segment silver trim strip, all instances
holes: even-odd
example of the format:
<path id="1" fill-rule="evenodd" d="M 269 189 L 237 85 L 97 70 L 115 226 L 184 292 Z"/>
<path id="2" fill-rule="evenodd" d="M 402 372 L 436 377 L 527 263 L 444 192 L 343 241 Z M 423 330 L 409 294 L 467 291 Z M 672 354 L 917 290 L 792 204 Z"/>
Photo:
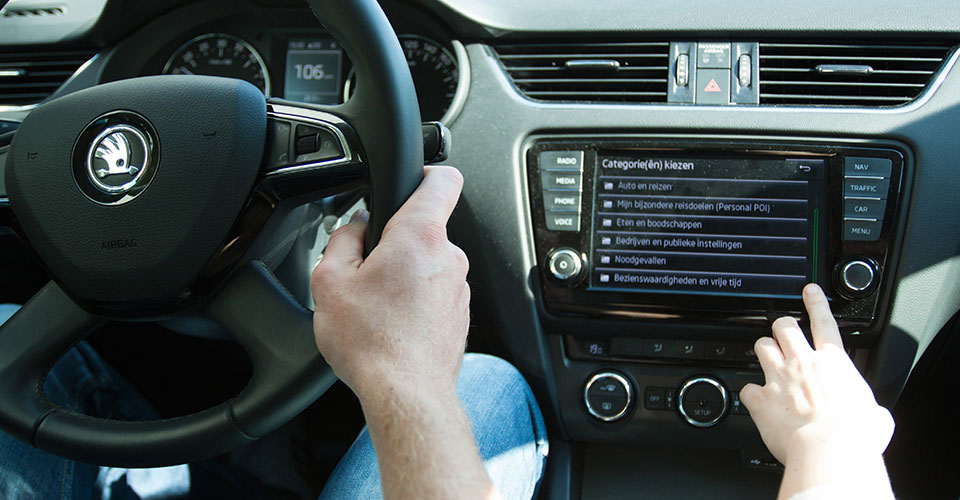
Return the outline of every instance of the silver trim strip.
<path id="1" fill-rule="evenodd" d="M 16 77 L 23 76 L 27 71 L 23 69 L 9 69 L 7 70 L 0 70 L 0 77 Z"/>
<path id="2" fill-rule="evenodd" d="M 458 86 L 450 105 L 447 110 L 441 118 L 440 122 L 449 127 L 458 117 L 464 106 L 469 92 L 471 76 L 470 61 L 464 45 L 459 40 L 452 40 L 451 44 L 454 50 L 455 59 L 458 66 Z"/>
<path id="3" fill-rule="evenodd" d="M 606 371 L 595 374 L 585 385 L 583 395 L 583 399 L 588 412 L 594 417 L 603 421 L 608 422 L 616 421 L 626 415 L 631 406 L 632 400 L 632 387 L 628 380 L 618 373 Z M 589 401 L 588 393 L 593 384 L 599 379 L 608 377 L 614 379 L 618 382 L 625 388 L 627 396 L 626 402 L 622 411 L 613 416 L 607 417 L 599 415 L 592 407 Z"/>
<path id="4" fill-rule="evenodd" d="M 346 125 L 345 121 L 331 114 L 305 108 L 278 104 L 268 103 L 268 117 L 291 120 L 310 123 L 330 131 L 337 137 L 344 152 L 344 157 L 324 161 L 293 165 L 271 171 L 265 174 L 265 178 L 291 174 L 343 164 L 358 163 L 359 161 L 342 132 L 336 124 Z M 308 113 L 312 116 L 304 116 Z"/>
<path id="5" fill-rule="evenodd" d="M 0 105 L 0 112 L 19 111 L 26 111 L 31 110 L 39 106 L 48 99 L 56 97 L 59 91 L 71 83 L 96 60 L 100 57 L 99 52 L 77 68 L 78 69 L 69 77 L 49 96 L 44 100 L 34 104 L 20 106 L 4 105 Z"/>
<path id="6" fill-rule="evenodd" d="M 730 398 L 724 386 L 714 379 L 707 377 L 699 377 L 688 380 L 684 383 L 678 394 L 677 401 L 677 406 L 681 415 L 690 424 L 696 427 L 705 428 L 714 426 L 726 415 L 728 408 Z M 683 401 L 684 393 L 693 385 L 698 383 L 706 383 L 715 387 L 721 393 L 723 400 L 723 406 L 717 417 L 707 422 L 699 422 L 689 417 L 683 407 Z"/>

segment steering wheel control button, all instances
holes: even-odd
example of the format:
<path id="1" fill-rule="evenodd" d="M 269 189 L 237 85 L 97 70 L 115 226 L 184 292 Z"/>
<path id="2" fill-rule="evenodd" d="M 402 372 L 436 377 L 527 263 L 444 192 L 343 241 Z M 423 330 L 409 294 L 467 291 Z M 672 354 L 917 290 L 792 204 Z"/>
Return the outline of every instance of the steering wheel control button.
<path id="1" fill-rule="evenodd" d="M 727 391 L 721 383 L 711 377 L 699 377 L 688 380 L 682 386 L 679 393 L 679 411 L 683 418 L 693 426 L 703 428 L 715 426 L 727 413 L 729 399 Z"/>
<path id="2" fill-rule="evenodd" d="M 844 160 L 844 175 L 849 176 L 866 176 L 884 178 L 890 178 L 892 171 L 892 160 L 885 158 L 853 157 L 846 157 Z"/>
<path id="3" fill-rule="evenodd" d="M 106 114 L 93 121 L 81 133 L 74 150 L 73 159 L 74 180 L 80 189 L 90 200 L 100 204 L 111 205 L 126 203 L 138 196 L 149 185 L 159 165 L 159 146 L 155 130 L 144 117 L 131 112 L 121 111 Z"/>
<path id="4" fill-rule="evenodd" d="M 273 118 L 269 118 L 267 128 L 267 140 L 265 150 L 265 163 L 266 167 L 271 169 L 289 165 L 293 156 L 290 153 L 290 140 L 292 129 L 292 125 L 290 122 Z"/>
<path id="5" fill-rule="evenodd" d="M 857 294 L 861 294 L 868 291 L 874 284 L 876 276 L 875 266 L 868 262 L 863 260 L 853 260 L 843 265 L 840 271 L 840 282 L 849 293 Z"/>
<path id="6" fill-rule="evenodd" d="M 585 405 L 589 414 L 598 419 L 605 422 L 612 422 L 623 418 L 629 411 L 632 401 L 632 387 L 630 383 L 624 376 L 614 372 L 601 372 L 594 375 L 585 385 L 583 395 Z"/>
<path id="7" fill-rule="evenodd" d="M 296 163 L 318 162 L 340 158 L 344 157 L 344 150 L 338 138 L 328 129 L 306 125 L 298 125 L 296 129 L 296 138 L 295 147 Z"/>
<path id="8" fill-rule="evenodd" d="M 549 253 L 547 258 L 548 268 L 551 275 L 558 280 L 566 282 L 570 282 L 580 277 L 583 269 L 583 260 L 578 252 L 569 248 L 554 249 Z"/>

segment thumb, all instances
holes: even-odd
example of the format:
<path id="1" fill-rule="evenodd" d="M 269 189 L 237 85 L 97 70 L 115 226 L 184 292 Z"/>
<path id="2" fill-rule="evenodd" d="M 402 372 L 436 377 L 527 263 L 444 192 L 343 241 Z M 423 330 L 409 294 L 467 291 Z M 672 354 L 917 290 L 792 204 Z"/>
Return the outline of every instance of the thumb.
<path id="1" fill-rule="evenodd" d="M 363 248 L 369 213 L 361 208 L 352 215 L 349 223 L 339 228 L 331 234 L 329 241 L 322 258 L 325 266 L 336 268 L 343 266 L 357 268 L 363 263 Z"/>

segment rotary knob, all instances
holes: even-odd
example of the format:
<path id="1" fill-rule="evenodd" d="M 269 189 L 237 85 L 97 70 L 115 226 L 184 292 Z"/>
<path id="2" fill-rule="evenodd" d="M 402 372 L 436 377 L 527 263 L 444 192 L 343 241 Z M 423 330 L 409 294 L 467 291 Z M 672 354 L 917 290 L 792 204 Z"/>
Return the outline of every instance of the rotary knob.
<path id="1" fill-rule="evenodd" d="M 687 381 L 682 385 L 678 397 L 678 409 L 684 419 L 693 426 L 703 428 L 715 426 L 725 415 L 728 409 L 729 398 L 726 388 L 718 381 L 709 377 L 697 377 Z"/>
<path id="2" fill-rule="evenodd" d="M 570 248 L 560 248 L 552 250 L 548 255 L 547 260 L 548 269 L 551 275 L 559 281 L 568 282 L 572 282 L 579 278 L 583 269 L 583 260 L 578 252 Z"/>
<path id="3" fill-rule="evenodd" d="M 842 266 L 840 270 L 839 281 L 848 293 L 855 295 L 862 295 L 868 292 L 873 286 L 876 280 L 877 275 L 876 266 L 871 262 L 866 260 L 856 259 L 848 262 Z"/>
<path id="4" fill-rule="evenodd" d="M 630 382 L 621 374 L 607 371 L 598 373 L 591 377 L 584 387 L 583 398 L 588 413 L 601 421 L 610 422 L 623 418 L 629 410 L 632 402 L 633 391 Z"/>

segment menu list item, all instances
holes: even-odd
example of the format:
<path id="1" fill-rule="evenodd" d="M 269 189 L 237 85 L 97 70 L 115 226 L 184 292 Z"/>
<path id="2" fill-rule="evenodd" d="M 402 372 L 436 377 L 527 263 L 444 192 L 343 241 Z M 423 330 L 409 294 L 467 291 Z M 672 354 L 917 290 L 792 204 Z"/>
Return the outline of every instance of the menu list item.
<path id="1" fill-rule="evenodd" d="M 817 208 L 825 167 L 824 159 L 681 157 L 618 154 L 599 155 L 595 194 L 592 288 L 643 291 L 798 297 L 805 283 L 812 280 Z"/>

